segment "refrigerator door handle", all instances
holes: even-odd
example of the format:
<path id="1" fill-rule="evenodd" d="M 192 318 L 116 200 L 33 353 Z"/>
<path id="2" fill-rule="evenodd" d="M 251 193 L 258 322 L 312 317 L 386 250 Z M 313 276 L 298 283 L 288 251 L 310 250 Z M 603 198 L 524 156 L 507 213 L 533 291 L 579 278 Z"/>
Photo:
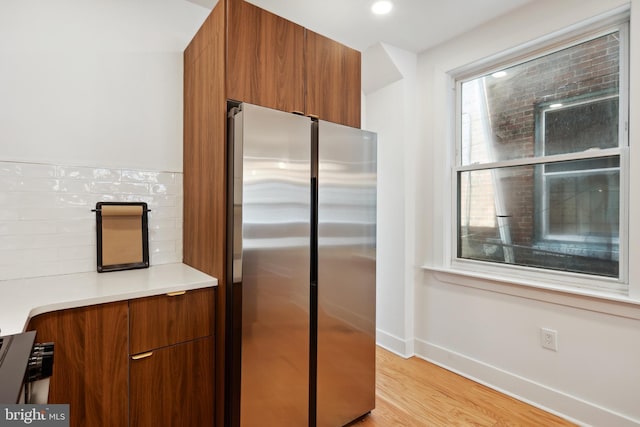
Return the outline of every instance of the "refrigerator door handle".
<path id="1" fill-rule="evenodd" d="M 229 212 L 232 228 L 227 231 L 231 233 L 231 243 L 232 263 L 231 267 L 232 277 L 232 283 L 237 284 L 242 284 L 242 265 L 243 249 L 242 245 L 243 203 L 242 185 L 243 177 L 243 124 L 242 105 L 231 109 L 228 118 L 228 138 L 231 144 L 229 152 L 229 164 L 232 165 L 229 177 L 229 196 L 228 200 L 232 201 Z"/>

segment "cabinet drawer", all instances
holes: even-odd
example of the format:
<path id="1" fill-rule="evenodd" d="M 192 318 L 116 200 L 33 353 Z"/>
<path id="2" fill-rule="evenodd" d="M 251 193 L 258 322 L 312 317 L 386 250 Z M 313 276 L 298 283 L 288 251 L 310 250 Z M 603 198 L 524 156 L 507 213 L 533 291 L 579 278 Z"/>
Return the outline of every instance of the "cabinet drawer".
<path id="1" fill-rule="evenodd" d="M 132 300 L 129 301 L 130 331 L 130 354 L 135 354 L 157 348 L 195 339 L 201 337 L 212 335 L 214 326 L 214 288 L 186 291 L 186 293 L 170 294 Z"/>
<path id="2" fill-rule="evenodd" d="M 185 427 L 202 426 L 212 426 L 214 417 L 214 361 L 213 338 L 209 337 L 172 346 L 133 356 L 130 362 L 130 427 L 165 426 Z"/>

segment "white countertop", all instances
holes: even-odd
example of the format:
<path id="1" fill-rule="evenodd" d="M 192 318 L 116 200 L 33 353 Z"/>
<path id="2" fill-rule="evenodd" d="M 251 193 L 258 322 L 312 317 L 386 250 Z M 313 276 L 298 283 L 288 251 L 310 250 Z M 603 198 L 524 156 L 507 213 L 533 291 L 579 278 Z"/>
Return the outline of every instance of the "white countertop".
<path id="1" fill-rule="evenodd" d="M 162 294 L 170 292 L 217 286 L 218 280 L 182 263 L 175 263 L 154 266 L 144 269 L 100 273 L 94 272 L 0 281 L 0 335 L 8 335 L 23 332 L 30 318 L 40 314 L 62 309 L 72 308 Z"/>

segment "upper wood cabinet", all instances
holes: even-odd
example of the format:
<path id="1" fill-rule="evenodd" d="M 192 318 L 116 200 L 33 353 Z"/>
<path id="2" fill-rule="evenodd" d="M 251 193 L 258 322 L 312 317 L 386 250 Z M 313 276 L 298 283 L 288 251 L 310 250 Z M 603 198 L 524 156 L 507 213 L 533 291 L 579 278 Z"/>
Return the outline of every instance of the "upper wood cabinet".
<path id="1" fill-rule="evenodd" d="M 227 0 L 227 21 L 226 80 L 227 98 L 289 112 L 299 112 L 325 120 L 353 127 L 360 128 L 361 88 L 361 53 L 242 0 Z"/>
<path id="2" fill-rule="evenodd" d="M 306 30 L 306 77 L 307 91 L 305 112 L 309 115 L 316 116 L 324 120 L 349 126 L 359 128 L 361 121 L 361 56 L 360 52 L 350 48 L 309 30 Z"/>
<path id="3" fill-rule="evenodd" d="M 304 28 L 289 21 L 244 1 L 230 0 L 228 4 L 227 82 L 227 98 L 290 112 L 304 110 Z"/>

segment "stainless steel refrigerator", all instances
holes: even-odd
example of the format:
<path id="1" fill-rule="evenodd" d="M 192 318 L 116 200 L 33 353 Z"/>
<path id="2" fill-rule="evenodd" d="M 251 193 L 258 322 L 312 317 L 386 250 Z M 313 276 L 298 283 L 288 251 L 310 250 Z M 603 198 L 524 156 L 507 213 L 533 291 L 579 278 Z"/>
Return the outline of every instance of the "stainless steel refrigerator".
<path id="1" fill-rule="evenodd" d="M 340 427 L 370 412 L 375 405 L 376 134 L 244 103 L 230 110 L 229 124 L 228 250 L 234 254 L 228 260 L 227 323 L 227 376 L 225 380 L 227 407 L 226 425 L 236 427 L 305 426 Z"/>

